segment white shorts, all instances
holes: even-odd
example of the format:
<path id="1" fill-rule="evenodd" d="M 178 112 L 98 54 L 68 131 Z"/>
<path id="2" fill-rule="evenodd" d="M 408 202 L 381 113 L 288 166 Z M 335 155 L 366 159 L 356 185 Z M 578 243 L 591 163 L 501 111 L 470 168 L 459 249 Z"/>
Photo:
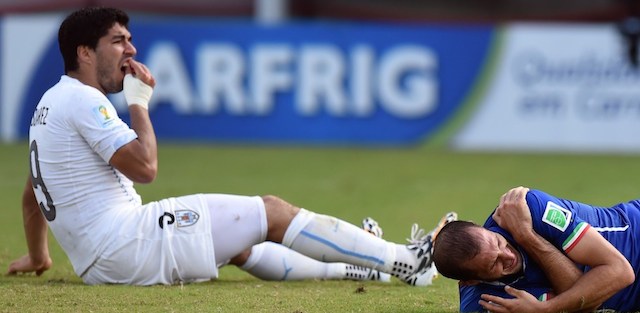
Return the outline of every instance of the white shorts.
<path id="1" fill-rule="evenodd" d="M 147 204 L 134 209 L 130 214 L 122 217 L 111 243 L 100 257 L 81 275 L 85 284 L 125 284 L 138 285 L 171 284 L 178 282 L 197 282 L 218 278 L 218 265 L 226 264 L 230 258 L 266 239 L 267 228 L 264 204 L 260 197 L 252 197 L 216 194 L 199 194 L 187 196 L 170 198 Z"/>

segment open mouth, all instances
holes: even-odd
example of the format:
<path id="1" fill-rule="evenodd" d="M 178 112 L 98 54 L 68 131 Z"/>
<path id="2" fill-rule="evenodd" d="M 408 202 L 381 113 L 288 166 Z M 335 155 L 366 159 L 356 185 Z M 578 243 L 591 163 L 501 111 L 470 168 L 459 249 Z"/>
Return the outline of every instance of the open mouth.
<path id="1" fill-rule="evenodd" d="M 517 251 L 511 247 L 508 247 L 508 248 L 513 255 L 514 258 L 507 264 L 504 267 L 504 271 L 511 273 L 514 271 L 515 271 L 516 266 L 518 263 L 518 255 L 519 255 Z"/>
<path id="2" fill-rule="evenodd" d="M 129 60 L 125 60 L 121 65 L 120 70 L 123 74 L 124 75 L 125 75 L 127 70 L 130 66 L 130 65 L 128 61 Z"/>
<path id="3" fill-rule="evenodd" d="M 505 265 L 504 270 L 504 271 L 509 272 L 511 271 L 515 262 L 512 260 L 511 262 Z"/>

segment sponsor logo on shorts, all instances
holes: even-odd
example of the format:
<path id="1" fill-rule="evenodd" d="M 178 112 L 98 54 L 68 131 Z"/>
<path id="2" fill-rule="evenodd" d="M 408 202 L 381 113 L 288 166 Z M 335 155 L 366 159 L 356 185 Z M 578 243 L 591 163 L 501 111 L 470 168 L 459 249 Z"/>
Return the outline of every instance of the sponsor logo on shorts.
<path id="1" fill-rule="evenodd" d="M 177 210 L 179 211 L 175 211 L 175 214 L 177 222 L 177 226 L 180 227 L 185 227 L 193 225 L 198 221 L 199 217 L 199 216 L 196 212 L 188 210 Z"/>
<path id="2" fill-rule="evenodd" d="M 550 201 L 547 204 L 542 220 L 543 222 L 548 224 L 558 229 L 563 232 L 568 228 L 571 219 L 572 213 L 568 210 Z"/>

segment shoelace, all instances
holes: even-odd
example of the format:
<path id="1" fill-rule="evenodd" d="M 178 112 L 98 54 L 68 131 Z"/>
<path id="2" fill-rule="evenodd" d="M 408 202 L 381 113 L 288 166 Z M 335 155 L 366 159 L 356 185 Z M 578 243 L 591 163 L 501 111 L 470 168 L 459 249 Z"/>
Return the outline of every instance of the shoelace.
<path id="1" fill-rule="evenodd" d="M 420 228 L 419 229 L 419 224 L 415 223 L 412 226 L 411 233 L 411 237 L 406 239 L 410 244 L 415 245 L 419 245 L 423 243 L 427 239 L 429 235 L 424 229 Z"/>

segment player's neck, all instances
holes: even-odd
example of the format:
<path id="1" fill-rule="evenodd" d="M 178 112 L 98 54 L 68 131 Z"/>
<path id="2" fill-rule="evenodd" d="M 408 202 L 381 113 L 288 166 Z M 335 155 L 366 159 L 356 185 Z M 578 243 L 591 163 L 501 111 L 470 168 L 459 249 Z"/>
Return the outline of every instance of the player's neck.
<path id="1" fill-rule="evenodd" d="M 69 71 L 66 75 L 77 80 L 86 85 L 93 87 L 97 89 L 104 94 L 106 94 L 104 90 L 103 90 L 98 82 L 96 75 L 86 71 L 79 70 L 75 71 Z"/>

